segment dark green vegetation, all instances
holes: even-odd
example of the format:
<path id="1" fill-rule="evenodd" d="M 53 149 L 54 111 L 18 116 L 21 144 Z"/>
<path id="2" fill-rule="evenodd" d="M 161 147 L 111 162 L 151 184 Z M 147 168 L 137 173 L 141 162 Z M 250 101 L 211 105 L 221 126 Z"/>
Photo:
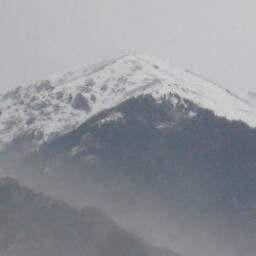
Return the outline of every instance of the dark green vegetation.
<path id="1" fill-rule="evenodd" d="M 18 163 L 19 169 L 25 170 L 18 176 L 23 176 L 26 172 L 30 178 L 32 173 L 36 179 L 40 176 L 40 181 L 46 183 L 50 190 L 78 204 L 84 199 L 110 212 L 117 213 L 118 219 L 126 218 L 129 225 L 129 215 L 137 219 L 143 227 L 138 229 L 147 230 L 146 217 L 149 213 L 153 226 L 160 220 L 167 220 L 164 225 L 155 230 L 156 234 L 147 235 L 161 237 L 161 231 L 164 237 L 168 236 L 177 240 L 194 238 L 196 244 L 204 243 L 206 239 L 213 248 L 218 247 L 219 240 L 226 249 L 226 255 L 231 252 L 235 255 L 240 255 L 246 250 L 246 256 L 254 255 L 255 249 L 256 225 L 255 219 L 256 209 L 256 131 L 241 122 L 232 122 L 220 117 L 216 117 L 213 112 L 199 108 L 190 102 L 182 100 L 176 95 L 177 105 L 171 104 L 169 97 L 163 98 L 161 102 L 157 102 L 150 96 L 143 96 L 135 99 L 131 99 L 112 109 L 93 117 L 76 130 L 42 147 L 39 152 Z M 116 120 L 105 121 L 114 113 L 121 113 L 123 117 Z M 145 219 L 137 217 L 145 213 Z M 175 219 L 175 224 L 167 222 Z M 207 254 L 216 255 L 217 251 Z M 173 234 L 173 224 L 176 230 Z M 140 213 L 141 208 L 146 211 Z"/>

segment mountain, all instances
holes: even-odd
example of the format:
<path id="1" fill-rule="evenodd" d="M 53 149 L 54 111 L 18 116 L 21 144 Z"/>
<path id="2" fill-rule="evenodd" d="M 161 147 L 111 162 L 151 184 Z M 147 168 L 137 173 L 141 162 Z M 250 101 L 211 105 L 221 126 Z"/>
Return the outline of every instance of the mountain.
<path id="1" fill-rule="evenodd" d="M 113 107 L 130 98 L 145 94 L 150 94 L 156 99 L 169 94 L 177 94 L 183 99 L 189 100 L 201 107 L 212 110 L 216 115 L 225 117 L 231 120 L 241 120 L 252 126 L 256 126 L 256 107 L 231 92 L 188 71 L 176 68 L 145 55 L 131 54 L 121 56 L 112 60 L 105 61 L 88 68 L 81 68 L 62 73 L 33 83 L 27 87 L 20 87 L 15 90 L 0 96 L 0 148 L 4 149 L 12 141 L 27 138 L 26 143 L 29 143 L 27 151 L 35 150 L 41 145 L 61 135 L 66 134 L 79 126 L 89 118 L 102 111 Z"/>
<path id="2" fill-rule="evenodd" d="M 182 99 L 177 96 L 177 103 L 175 107 L 169 104 L 168 98 L 158 102 L 150 94 L 128 100 L 117 106 L 92 118 L 72 132 L 45 145 L 38 151 L 17 166 L 16 170 L 23 171 L 16 174 L 26 182 L 31 176 L 37 181 L 34 186 L 42 189 L 46 186 L 48 191 L 78 205 L 83 201 L 103 209 L 120 223 L 151 241 L 157 241 L 186 254 L 190 252 L 194 255 L 227 255 L 231 251 L 233 255 L 253 255 L 256 230 L 254 219 L 256 200 L 256 175 L 255 171 L 256 131 L 243 123 L 235 121 L 231 122 L 223 118 L 216 117 L 213 112 L 199 108 L 187 100 L 185 109 Z M 197 254 L 197 248 L 202 243 L 206 246 Z M 190 115 L 191 110 L 197 114 L 192 119 Z M 121 115 L 123 118 L 113 118 Z"/>
<path id="3" fill-rule="evenodd" d="M 2 96 L 1 134 L 2 146 L 0 157 L 0 166 L 2 173 L 14 176 L 28 186 L 40 191 L 45 191 L 55 197 L 64 199 L 78 207 L 89 205 L 99 208 L 115 219 L 117 223 L 155 244 L 163 244 L 185 255 L 200 256 L 241 256 L 253 256 L 256 249 L 255 245 L 256 229 L 255 221 L 256 205 L 256 149 L 255 108 L 253 104 L 231 92 L 188 71 L 178 69 L 143 55 L 131 54 L 86 69 L 82 69 L 54 76 L 35 83 L 27 88 L 22 88 Z M 33 114 L 33 122 L 23 123 Z M 33 96 L 37 97 L 29 103 Z M 56 103 L 56 111 L 52 110 Z"/>
<path id="4" fill-rule="evenodd" d="M 144 242 L 138 237 L 122 229 L 101 211 L 95 208 L 87 207 L 81 210 L 78 210 L 60 201 L 35 192 L 20 185 L 17 181 L 10 178 L 0 178 L 0 255 L 7 256 L 26 256 L 30 255 L 37 256 L 68 256 L 73 255 L 78 256 L 82 255 L 99 256 L 127 256 L 131 255 L 138 256 L 176 256 L 178 255 L 166 249 L 157 249 Z"/>

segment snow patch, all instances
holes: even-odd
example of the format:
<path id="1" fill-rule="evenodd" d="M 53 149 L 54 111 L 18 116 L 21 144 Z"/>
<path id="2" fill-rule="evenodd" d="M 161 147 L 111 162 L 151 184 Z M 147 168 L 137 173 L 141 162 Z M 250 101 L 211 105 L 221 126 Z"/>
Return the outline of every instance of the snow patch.
<path id="1" fill-rule="evenodd" d="M 106 117 L 97 122 L 98 125 L 100 126 L 107 123 L 112 122 L 116 122 L 121 120 L 125 117 L 124 116 L 121 112 L 110 112 Z"/>

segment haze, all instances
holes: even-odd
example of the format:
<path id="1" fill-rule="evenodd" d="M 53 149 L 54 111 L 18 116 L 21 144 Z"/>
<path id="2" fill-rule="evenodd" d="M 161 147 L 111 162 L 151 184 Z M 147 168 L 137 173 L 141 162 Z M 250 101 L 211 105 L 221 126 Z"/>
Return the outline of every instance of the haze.
<path id="1" fill-rule="evenodd" d="M 158 58 L 166 60 L 177 66 L 185 67 L 230 89 L 237 91 L 253 90 L 256 83 L 256 78 L 254 74 L 256 55 L 255 47 L 256 43 L 256 35 L 255 31 L 256 23 L 255 13 L 256 3 L 252 0 L 189 0 L 125 0 L 43 0 L 0 0 L 0 57 L 0 93 L 21 85 L 25 85 L 36 79 L 76 66 L 92 63 L 97 60 L 123 52 L 143 52 Z"/>

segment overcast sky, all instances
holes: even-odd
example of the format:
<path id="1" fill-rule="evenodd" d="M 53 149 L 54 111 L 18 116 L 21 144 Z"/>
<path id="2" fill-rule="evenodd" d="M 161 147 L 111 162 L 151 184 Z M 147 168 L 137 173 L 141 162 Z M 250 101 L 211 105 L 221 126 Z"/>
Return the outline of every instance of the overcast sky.
<path id="1" fill-rule="evenodd" d="M 239 90 L 256 89 L 256 78 L 255 74 L 256 60 L 256 0 L 251 0 L 0 0 L 0 92 L 22 85 L 51 74 L 76 66 L 92 63 L 97 60 L 122 52 L 142 52 L 164 60 L 168 60 L 173 64 L 181 67 L 185 67 L 228 88 L 238 91 Z"/>

